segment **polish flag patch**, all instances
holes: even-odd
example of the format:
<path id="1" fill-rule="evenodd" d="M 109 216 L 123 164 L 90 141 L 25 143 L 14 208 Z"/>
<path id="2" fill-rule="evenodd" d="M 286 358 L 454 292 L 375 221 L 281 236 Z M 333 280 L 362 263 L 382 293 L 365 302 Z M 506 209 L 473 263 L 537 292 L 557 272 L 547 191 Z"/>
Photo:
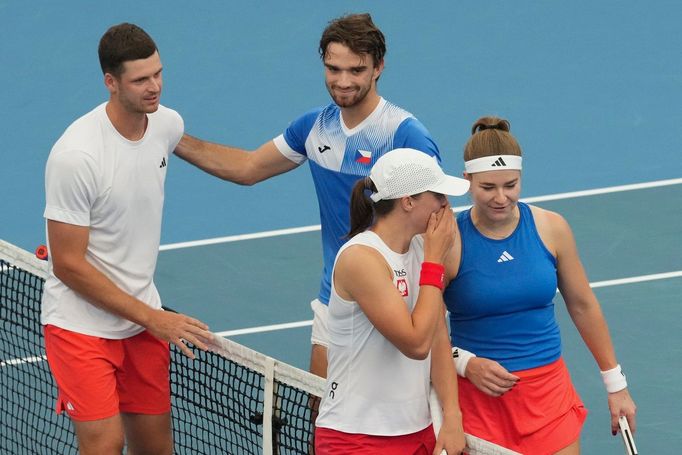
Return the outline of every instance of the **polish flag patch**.
<path id="1" fill-rule="evenodd" d="M 407 281 L 404 279 L 398 279 L 396 282 L 396 286 L 402 297 L 407 297 L 409 293 L 408 288 Z"/>
<path id="2" fill-rule="evenodd" d="M 355 161 L 362 164 L 369 164 L 371 163 L 371 159 L 372 151 L 358 150 L 357 152 Z"/>

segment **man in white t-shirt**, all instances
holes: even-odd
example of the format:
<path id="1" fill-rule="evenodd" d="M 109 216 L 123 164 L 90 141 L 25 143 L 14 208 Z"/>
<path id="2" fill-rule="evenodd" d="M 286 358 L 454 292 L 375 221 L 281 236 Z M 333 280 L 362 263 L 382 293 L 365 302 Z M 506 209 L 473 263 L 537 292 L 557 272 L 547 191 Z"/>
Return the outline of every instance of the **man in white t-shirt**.
<path id="1" fill-rule="evenodd" d="M 130 453 L 172 454 L 173 448 L 170 418 L 169 341 L 179 346 L 188 357 L 194 357 L 184 340 L 204 349 L 209 335 L 205 324 L 189 317 L 162 310 L 159 295 L 153 280 L 159 246 L 165 179 L 169 156 L 183 134 L 184 126 L 179 114 L 159 104 L 162 85 L 162 65 L 155 43 L 149 35 L 136 25 L 124 23 L 110 28 L 99 41 L 99 58 L 110 99 L 70 125 L 51 150 L 46 169 L 46 218 L 49 253 L 49 272 L 43 295 L 41 321 L 44 327 L 47 358 L 58 387 L 57 412 L 66 411 L 74 425 L 81 454 L 120 454 L 126 444 Z"/>

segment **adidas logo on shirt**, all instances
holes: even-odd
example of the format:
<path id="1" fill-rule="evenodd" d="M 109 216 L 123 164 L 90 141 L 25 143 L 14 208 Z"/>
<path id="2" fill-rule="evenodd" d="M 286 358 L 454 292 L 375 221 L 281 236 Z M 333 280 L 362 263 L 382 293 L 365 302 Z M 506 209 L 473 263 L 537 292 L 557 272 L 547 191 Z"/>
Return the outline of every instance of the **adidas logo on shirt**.
<path id="1" fill-rule="evenodd" d="M 503 157 L 500 157 L 490 166 L 495 167 L 505 167 L 507 166 L 506 162 L 501 158 Z"/>
<path id="2" fill-rule="evenodd" d="M 512 256 L 505 250 L 497 261 L 498 263 L 511 261 L 514 260 L 514 257 Z"/>
<path id="3" fill-rule="evenodd" d="M 162 160 L 160 165 L 159 168 L 162 168 L 167 166 L 165 156 Z"/>

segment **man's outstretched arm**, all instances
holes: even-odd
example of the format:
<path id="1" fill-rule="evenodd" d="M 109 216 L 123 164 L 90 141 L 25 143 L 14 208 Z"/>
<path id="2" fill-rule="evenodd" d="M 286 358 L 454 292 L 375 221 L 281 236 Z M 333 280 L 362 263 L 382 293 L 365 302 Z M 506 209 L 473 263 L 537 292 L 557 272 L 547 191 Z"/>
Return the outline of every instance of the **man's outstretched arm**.
<path id="1" fill-rule="evenodd" d="M 225 145 L 218 144 L 202 140 L 185 133 L 175 150 L 175 154 L 181 158 L 210 174 L 241 185 L 252 185 L 266 179 L 286 172 L 297 167 L 298 163 L 291 161 L 280 152 L 272 139 L 253 151 L 249 151 Z"/>

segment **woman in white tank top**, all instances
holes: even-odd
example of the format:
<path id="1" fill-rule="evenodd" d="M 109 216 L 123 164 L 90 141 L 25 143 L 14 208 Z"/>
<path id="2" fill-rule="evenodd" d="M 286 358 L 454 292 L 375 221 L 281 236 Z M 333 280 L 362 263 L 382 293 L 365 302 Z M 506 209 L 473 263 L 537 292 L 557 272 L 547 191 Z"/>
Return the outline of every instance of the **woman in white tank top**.
<path id="1" fill-rule="evenodd" d="M 468 189 L 468 181 L 445 175 L 435 160 L 424 153 L 411 149 L 396 149 L 378 159 L 369 176 L 356 184 L 351 195 L 351 238 L 338 253 L 333 272 L 328 324 L 330 333 L 328 378 L 317 421 L 315 443 L 317 455 L 349 453 L 431 454 L 445 449 L 449 455 L 459 454 L 465 446 L 457 395 L 457 384 L 444 317 L 442 293 L 445 258 L 452 246 L 455 232 L 454 220 L 446 195 L 463 195 Z M 437 439 L 434 434 L 428 400 L 431 382 L 443 404 L 444 421 Z"/>

